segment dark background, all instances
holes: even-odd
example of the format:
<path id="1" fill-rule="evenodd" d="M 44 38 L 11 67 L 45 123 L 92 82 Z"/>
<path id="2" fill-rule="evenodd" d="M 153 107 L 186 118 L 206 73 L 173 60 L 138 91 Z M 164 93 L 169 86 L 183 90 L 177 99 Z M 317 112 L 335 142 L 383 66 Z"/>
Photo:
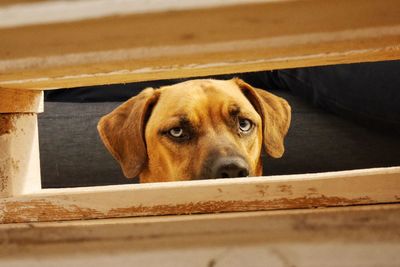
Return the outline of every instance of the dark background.
<path id="1" fill-rule="evenodd" d="M 292 123 L 285 142 L 286 152 L 281 159 L 270 158 L 263 154 L 264 168 L 264 175 L 274 175 L 334 171 L 377 167 L 400 166 L 400 60 L 383 62 L 341 65 L 215 76 L 214 78 L 225 79 L 239 77 L 256 87 L 265 89 L 286 99 L 292 107 Z M 96 126 L 100 117 L 111 111 L 117 106 L 146 87 L 158 87 L 183 81 L 185 79 L 177 79 L 127 84 L 107 85 L 61 90 L 47 91 L 45 97 L 45 112 L 39 115 L 39 126 L 42 180 L 43 187 L 68 187 L 132 183 L 137 183 L 138 179 L 128 179 L 124 178 L 118 164 L 107 151 L 98 136 Z"/>

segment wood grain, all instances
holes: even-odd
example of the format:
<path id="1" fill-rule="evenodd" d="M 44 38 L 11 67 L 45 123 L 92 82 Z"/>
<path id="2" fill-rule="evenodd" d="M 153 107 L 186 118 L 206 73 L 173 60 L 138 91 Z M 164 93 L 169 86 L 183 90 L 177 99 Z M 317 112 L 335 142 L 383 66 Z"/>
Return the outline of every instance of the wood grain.
<path id="1" fill-rule="evenodd" d="M 0 113 L 38 113 L 43 112 L 43 91 L 23 90 L 23 91 L 16 89 L 0 88 Z"/>
<path id="2" fill-rule="evenodd" d="M 389 0 L 382 2 L 371 0 L 357 0 L 319 1 L 315 0 L 252 4 L 205 9 L 119 16 L 65 23 L 27 26 L 0 30 L 1 39 L 6 41 L 0 43 L 0 87 L 27 89 L 67 88 L 90 85 L 116 83 L 239 72 L 345 63 L 400 59 L 400 6 L 397 0 Z"/>
<path id="3" fill-rule="evenodd" d="M 0 199 L 0 223 L 71 220 L 156 215 L 167 215 L 245 211 L 327 207 L 400 202 L 400 167 L 361 170 L 327 173 L 247 178 L 223 179 L 208 181 L 194 181 L 113 186 L 67 189 L 46 189 L 37 194 L 6 198 Z"/>
<path id="4" fill-rule="evenodd" d="M 40 191 L 41 187 L 39 153 L 37 113 L 9 113 L 7 114 L 0 114 L 0 198 L 8 197 L 12 197 L 23 194 L 27 194 Z"/>
<path id="5" fill-rule="evenodd" d="M 17 224 L 0 225 L 0 265 L 5 266 L 93 266 L 108 266 L 112 263 L 121 266 L 161 266 L 186 266 L 202 267 L 207 266 L 221 266 L 225 267 L 249 265 L 254 266 L 358 266 L 362 267 L 383 266 L 397 266 L 400 261 L 399 251 L 400 231 L 400 206 L 395 204 L 318 209 L 295 210 L 202 215 L 174 216 L 96 220 L 65 222 Z"/>

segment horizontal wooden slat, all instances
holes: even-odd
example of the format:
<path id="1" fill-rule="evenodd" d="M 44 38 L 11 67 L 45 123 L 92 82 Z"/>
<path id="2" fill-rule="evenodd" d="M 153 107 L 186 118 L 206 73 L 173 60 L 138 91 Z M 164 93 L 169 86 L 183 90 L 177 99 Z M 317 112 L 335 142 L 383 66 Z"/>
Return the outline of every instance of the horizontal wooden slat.
<path id="1" fill-rule="evenodd" d="M 0 199 L 0 222 L 5 223 L 83 219 L 157 215 L 205 213 L 304 208 L 400 202 L 400 167 L 348 171 L 328 173 L 246 178 L 178 182 L 112 186 L 68 189 L 47 189 L 38 194 Z"/>
<path id="2" fill-rule="evenodd" d="M 206 236 L 221 234 L 232 234 L 243 231 L 245 234 L 262 232 L 268 235 L 270 242 L 276 242 L 280 240 L 300 240 L 305 238 L 309 241 L 313 241 L 334 238 L 340 230 L 354 233 L 359 230 L 357 239 L 365 241 L 382 231 L 388 231 L 387 239 L 400 239 L 400 235 L 393 235 L 395 230 L 400 231 L 400 204 L 380 204 L 348 207 L 334 207 L 323 209 L 301 209 L 266 211 L 226 213 L 220 214 L 202 214 L 182 216 L 157 216 L 126 218 L 118 218 L 91 220 L 6 224 L 0 225 L 0 244 L 19 245 L 32 245 L 62 243 L 78 243 L 83 241 L 105 241 L 126 239 L 139 240 L 149 238 L 156 238 Z M 345 239 L 349 236 L 341 236 Z"/>
<path id="3" fill-rule="evenodd" d="M 245 265 L 258 266 L 360 266 L 396 266 L 400 259 L 399 251 L 400 245 L 400 204 L 381 205 L 319 209 L 202 215 L 93 220 L 68 222 L 16 224 L 0 225 L 0 266 L 108 266 L 112 263 L 121 266 L 161 266 L 187 266 L 241 266 Z"/>
<path id="4" fill-rule="evenodd" d="M 0 28 L 7 28 L 21 26 L 75 21 L 108 16 L 116 16 L 130 14 L 134 14 L 169 11 L 174 10 L 185 10 L 239 4 L 246 4 L 260 2 L 292 1 L 290 0 L 204 0 L 200 1 L 192 0 L 181 1 L 171 0 L 134 0 L 85 0 L 63 1 L 41 0 L 0 0 L 0 7 L 7 4 L 7 7 L 0 9 L 0 17 L 2 17 L 2 22 Z"/>
<path id="5" fill-rule="evenodd" d="M 0 6 L 9 6 L 23 4 L 38 2 L 43 1 L 47 1 L 45 0 L 1 0 L 0 2 Z"/>
<path id="6" fill-rule="evenodd" d="M 344 63 L 400 59 L 400 6 L 397 0 L 377 1 L 369 0 L 314 1 L 289 1 L 231 6 L 216 8 L 109 17 L 73 22 L 0 29 L 0 37 L 4 41 L 0 43 L 0 87 L 27 89 L 41 89 L 66 88 L 90 85 L 116 83 L 250 71 Z"/>

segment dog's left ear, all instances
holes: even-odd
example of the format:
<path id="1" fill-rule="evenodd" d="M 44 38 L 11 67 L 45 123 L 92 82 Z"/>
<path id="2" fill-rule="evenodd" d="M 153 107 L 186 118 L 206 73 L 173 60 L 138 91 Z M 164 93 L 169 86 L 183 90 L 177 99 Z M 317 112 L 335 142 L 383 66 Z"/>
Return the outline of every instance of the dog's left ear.
<path id="1" fill-rule="evenodd" d="M 261 115 L 263 124 L 263 139 L 266 152 L 271 156 L 275 158 L 281 158 L 284 152 L 284 139 L 289 129 L 291 118 L 291 108 L 287 101 L 264 90 L 254 88 L 242 80 L 235 77 L 234 81 L 241 89 L 244 94 L 256 109 L 259 114 Z"/>
<path id="2" fill-rule="evenodd" d="M 120 164 L 124 174 L 128 178 L 132 178 L 138 176 L 145 166 L 147 162 L 147 152 L 144 137 L 145 124 L 152 107 L 158 99 L 158 95 L 153 88 L 147 88 L 136 96 L 123 103 L 110 113 L 101 118 L 97 126 L 98 131 L 101 138 L 106 147 L 113 156 Z"/>

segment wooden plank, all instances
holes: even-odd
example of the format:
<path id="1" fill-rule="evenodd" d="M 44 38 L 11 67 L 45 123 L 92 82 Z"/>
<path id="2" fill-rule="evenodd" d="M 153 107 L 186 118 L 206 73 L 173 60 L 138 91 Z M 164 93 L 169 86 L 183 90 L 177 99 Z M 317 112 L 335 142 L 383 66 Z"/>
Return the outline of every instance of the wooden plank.
<path id="1" fill-rule="evenodd" d="M 43 24 L 69 22 L 108 16 L 118 16 L 130 14 L 151 13 L 175 10 L 186 10 L 240 4 L 245 4 L 261 2 L 266 2 L 289 1 L 287 0 L 207 0 L 197 1 L 189 0 L 185 1 L 167 0 L 137 0 L 133 1 L 129 0 L 92 0 L 58 1 L 34 0 L 12 0 L 9 2 L 6 0 L 1 0 L 0 5 L 8 5 L 7 8 L 0 9 L 0 17 L 2 17 L 2 22 L 0 28 L 20 27 L 21 26 Z"/>
<path id="2" fill-rule="evenodd" d="M 378 205 L 371 205 L 344 207 L 333 207 L 321 209 L 301 209 L 246 212 L 237 212 L 218 214 L 203 214 L 179 216 L 157 216 L 126 218 L 117 218 L 90 220 L 51 222 L 22 223 L 6 224 L 0 225 L 0 245 L 10 244 L 14 245 L 61 243 L 66 242 L 71 243 L 85 241 L 106 241 L 122 239 L 128 239 L 137 240 L 149 238 L 161 238 L 177 236 L 214 235 L 220 233 L 230 234 L 243 231 L 246 233 L 267 232 L 271 243 L 284 239 L 298 240 L 307 237 L 310 241 L 333 238 L 340 229 L 351 232 L 356 231 L 365 232 L 368 225 L 369 234 L 359 236 L 358 238 L 368 238 L 380 231 L 385 231 L 389 232 L 388 238 L 392 237 L 396 239 L 400 237 L 392 234 L 400 232 L 400 204 L 380 204 Z M 381 227 L 386 224 L 389 228 Z M 52 235 L 45 235 L 51 231 Z M 315 234 L 309 236 L 310 231 Z"/>
<path id="3" fill-rule="evenodd" d="M 384 2 L 369 0 L 355 0 L 321 1 L 313 0 L 252 4 L 205 9 L 129 15 L 71 22 L 0 29 L 1 40 L 7 40 L 0 44 L 0 87 L 26 89 L 39 89 L 68 88 L 80 86 L 183 77 L 295 67 L 400 59 L 400 6 L 397 0 L 388 0 Z"/>
<path id="4" fill-rule="evenodd" d="M 36 2 L 42 2 L 47 0 L 1 0 L 0 2 L 0 6 L 9 6 L 21 4 L 31 3 Z"/>
<path id="5" fill-rule="evenodd" d="M 399 251 L 400 247 L 400 205 L 391 205 L 368 206 L 299 210 L 237 213 L 227 214 L 176 216 L 98 220 L 67 222 L 0 225 L 0 266 L 74 266 L 79 265 L 92 266 L 109 266 L 110 262 L 124 266 L 159 266 L 161 261 L 166 266 L 241 266 L 245 265 L 262 266 L 397 266 L 400 261 Z"/>
<path id="6" fill-rule="evenodd" d="M 39 157 L 38 126 L 36 113 L 10 113 L 8 114 L 0 114 L 0 198 L 5 197 L 10 197 L 37 192 L 41 190 L 40 164 Z M 26 93 L 23 91 L 22 96 Z"/>
<path id="7" fill-rule="evenodd" d="M 40 191 L 41 187 L 38 134 L 37 113 L 43 112 L 43 91 L 39 91 L 8 89 L 2 88 L 0 91 L 0 184 L 0 197 L 8 197 Z"/>
<path id="8" fill-rule="evenodd" d="M 39 91 L 27 90 L 22 91 L 17 89 L 13 89 L 1 88 L 0 91 L 0 113 L 38 113 L 43 112 L 43 91 Z"/>
<path id="9" fill-rule="evenodd" d="M 389 168 L 373 169 L 313 174 L 227 179 L 162 183 L 97 187 L 68 189 L 45 189 L 40 193 L 17 197 L 0 199 L 0 223 L 6 223 L 105 218 L 154 215 L 209 213 L 282 209 L 307 208 L 400 202 L 400 167 Z"/>

